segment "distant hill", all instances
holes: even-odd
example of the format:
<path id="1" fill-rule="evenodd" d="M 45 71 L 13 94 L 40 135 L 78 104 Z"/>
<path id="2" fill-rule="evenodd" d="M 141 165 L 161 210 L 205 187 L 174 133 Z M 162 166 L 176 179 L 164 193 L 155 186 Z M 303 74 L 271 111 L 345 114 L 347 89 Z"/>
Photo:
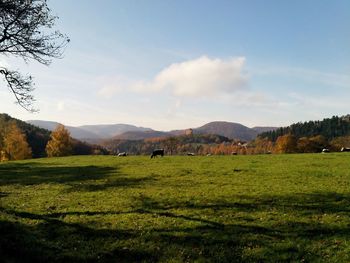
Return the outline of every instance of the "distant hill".
<path id="1" fill-rule="evenodd" d="M 153 131 L 152 129 L 148 128 L 138 127 L 133 125 L 125 124 L 106 124 L 102 125 L 89 125 L 79 126 L 78 128 L 88 131 L 95 134 L 100 138 L 109 138 L 122 134 L 126 132 L 130 132 L 149 131 Z"/>
<path id="2" fill-rule="evenodd" d="M 70 132 L 72 137 L 81 140 L 91 141 L 96 142 L 101 139 L 105 139 L 113 137 L 129 131 L 152 131 L 152 129 L 140 127 L 137 127 L 133 125 L 123 124 L 108 124 L 104 125 L 85 125 L 76 127 L 70 126 L 65 126 Z M 27 122 L 36 126 L 47 129 L 51 131 L 55 129 L 59 123 L 57 122 L 37 120 L 29 120 Z"/>
<path id="3" fill-rule="evenodd" d="M 78 127 L 66 126 L 65 124 L 65 128 L 70 132 L 71 137 L 75 138 L 76 139 L 83 140 L 87 138 L 90 139 L 100 139 L 100 137 L 94 133 L 91 132 L 80 128 Z M 52 131 L 61 123 L 50 121 L 34 120 L 30 120 L 26 122 L 29 123 L 38 127 L 46 129 L 50 131 Z"/>
<path id="4" fill-rule="evenodd" d="M 247 127 L 241 124 L 237 123 L 228 122 L 222 121 L 214 121 L 216 122 L 211 122 L 193 130 L 194 133 L 199 134 L 215 134 L 223 136 L 231 139 L 235 139 L 249 141 L 255 139 L 258 133 L 256 130 Z"/>
<path id="5" fill-rule="evenodd" d="M 142 140 L 151 138 L 162 137 L 167 137 L 172 135 L 167 132 L 163 132 L 159 131 L 148 130 L 150 131 L 129 131 L 113 137 L 112 139 L 121 140 Z"/>
<path id="6" fill-rule="evenodd" d="M 206 124 L 200 127 L 192 129 L 194 134 L 213 134 L 223 136 L 232 139 L 247 141 L 250 141 L 256 138 L 259 133 L 276 129 L 276 127 L 259 127 L 249 128 L 241 124 L 237 123 L 228 122 L 220 121 L 214 121 Z M 167 132 L 150 130 L 144 131 L 129 131 L 113 137 L 113 139 L 122 140 L 141 140 L 151 138 L 159 137 L 180 136 L 185 134 L 188 129 L 183 130 L 174 130 Z"/>
<path id="7" fill-rule="evenodd" d="M 54 130 L 60 123 L 51 121 L 35 120 L 27 120 L 29 121 L 25 121 L 28 123 L 44 129 L 46 129 L 50 131 Z"/>
<path id="8" fill-rule="evenodd" d="M 183 130 L 175 130 L 166 132 L 153 130 L 149 128 L 139 127 L 127 124 L 104 124 L 102 125 L 86 125 L 74 127 L 70 126 L 65 126 L 70 132 L 72 137 L 81 140 L 91 143 L 98 143 L 102 140 L 108 139 L 125 140 L 140 140 L 158 137 L 179 136 L 185 134 L 187 129 Z M 264 132 L 276 129 L 276 127 L 258 127 L 250 128 L 238 123 L 219 121 L 214 121 L 197 128 L 193 128 L 193 134 L 215 134 L 232 139 L 248 141 L 255 139 L 258 134 Z M 27 122 L 42 128 L 53 130 L 60 123 L 49 121 L 31 120 Z"/>

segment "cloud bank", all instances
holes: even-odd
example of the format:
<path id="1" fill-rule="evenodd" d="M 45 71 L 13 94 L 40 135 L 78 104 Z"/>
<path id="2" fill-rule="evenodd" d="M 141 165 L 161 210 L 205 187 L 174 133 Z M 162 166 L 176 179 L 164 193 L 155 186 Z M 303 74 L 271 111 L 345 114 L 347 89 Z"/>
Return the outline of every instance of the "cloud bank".
<path id="1" fill-rule="evenodd" d="M 211 59 L 206 56 L 202 56 L 202 57 L 184 62 L 171 64 L 156 75 L 152 81 L 148 82 L 138 82 L 134 84 L 132 88 L 137 91 L 151 91 L 156 92 L 168 90 L 175 96 L 184 97 L 209 97 L 222 94 L 232 93 L 245 87 L 247 83 L 247 77 L 242 72 L 245 61 L 245 57 L 233 58 L 225 60 L 219 59 Z"/>

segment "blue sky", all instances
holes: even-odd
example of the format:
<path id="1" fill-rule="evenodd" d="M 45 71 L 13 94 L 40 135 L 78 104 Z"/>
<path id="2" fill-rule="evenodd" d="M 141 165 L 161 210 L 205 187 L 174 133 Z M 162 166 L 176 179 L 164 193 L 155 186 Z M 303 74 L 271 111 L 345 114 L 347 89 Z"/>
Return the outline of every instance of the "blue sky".
<path id="1" fill-rule="evenodd" d="M 1 101 L 0 110 L 20 119 L 40 119 L 58 121 L 68 125 L 112 123 L 125 123 L 165 130 L 200 126 L 209 121 L 220 120 L 239 122 L 248 126 L 283 126 L 299 121 L 313 120 L 350 113 L 350 1 L 324 1 L 320 0 L 296 1 L 162 1 L 150 0 L 138 1 L 88 0 L 84 1 L 50 0 L 49 4 L 53 13 L 60 17 L 55 26 L 69 36 L 71 41 L 67 48 L 63 59 L 56 60 L 48 67 L 32 62 L 25 64 L 19 60 L 7 57 L 0 57 L 0 63 L 33 75 L 36 83 L 36 106 L 41 109 L 39 113 L 31 115 L 12 103 L 14 99 L 5 87 L 0 90 Z"/>

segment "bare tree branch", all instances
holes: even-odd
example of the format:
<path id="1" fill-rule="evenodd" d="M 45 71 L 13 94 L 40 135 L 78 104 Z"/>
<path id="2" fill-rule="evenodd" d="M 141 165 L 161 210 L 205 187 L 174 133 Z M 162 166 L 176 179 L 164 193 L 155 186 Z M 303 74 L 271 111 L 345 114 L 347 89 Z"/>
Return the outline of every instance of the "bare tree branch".
<path id="1" fill-rule="evenodd" d="M 31 76 L 23 76 L 17 71 L 9 71 L 5 68 L 0 68 L 0 74 L 2 74 L 4 78 L 7 83 L 10 90 L 14 95 L 18 104 L 26 110 L 32 112 L 36 112 L 37 110 L 32 107 L 33 103 L 35 100 L 31 93 L 34 90 L 32 78 Z"/>
<path id="2" fill-rule="evenodd" d="M 57 17 L 51 15 L 46 0 L 0 0 L 0 55 L 20 57 L 26 62 L 30 60 L 35 60 L 40 63 L 45 65 L 49 65 L 53 58 L 62 58 L 63 53 L 66 46 L 69 41 L 68 37 L 58 31 L 51 31 Z M 14 95 L 18 104 L 27 110 L 33 111 L 32 107 L 34 100 L 31 92 L 34 90 L 31 76 L 23 77 L 19 72 L 0 67 L 0 72 L 6 81 L 9 88 Z"/>

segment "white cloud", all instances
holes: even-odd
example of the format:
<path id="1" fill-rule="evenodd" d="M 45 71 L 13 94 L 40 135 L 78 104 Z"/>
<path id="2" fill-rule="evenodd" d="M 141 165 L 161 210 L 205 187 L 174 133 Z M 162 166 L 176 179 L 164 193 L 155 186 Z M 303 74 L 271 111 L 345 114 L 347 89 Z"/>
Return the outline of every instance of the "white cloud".
<path id="1" fill-rule="evenodd" d="M 160 91 L 169 90 L 173 95 L 181 97 L 210 97 L 223 94 L 229 94 L 246 87 L 247 81 L 247 76 L 241 72 L 245 61 L 245 57 L 233 58 L 225 60 L 219 59 L 211 59 L 205 56 L 200 57 L 200 58 L 170 65 L 157 74 L 151 82 L 138 82 L 131 86 L 135 91 Z"/>

